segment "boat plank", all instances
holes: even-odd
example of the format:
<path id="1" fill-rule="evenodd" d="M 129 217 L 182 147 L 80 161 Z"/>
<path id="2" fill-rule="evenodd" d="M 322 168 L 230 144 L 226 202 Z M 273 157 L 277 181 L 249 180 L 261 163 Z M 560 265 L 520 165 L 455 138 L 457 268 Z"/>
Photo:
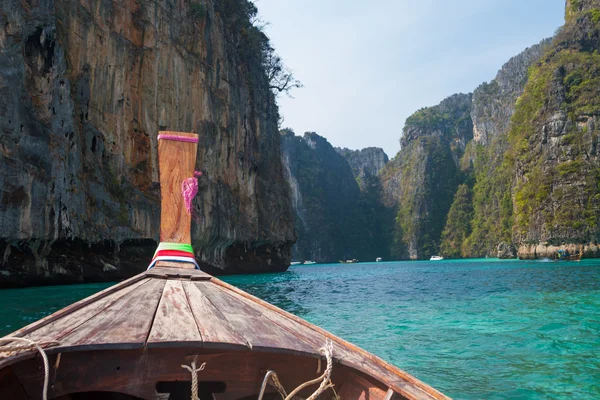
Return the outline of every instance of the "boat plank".
<path id="1" fill-rule="evenodd" d="M 221 311 L 226 317 L 230 324 L 239 334 L 243 336 L 253 349 L 268 351 L 283 351 L 301 355 L 313 355 L 318 352 L 315 349 L 264 317 L 254 309 L 247 306 L 248 305 L 209 281 L 203 281 L 194 283 L 199 290 L 209 299 L 211 303 Z"/>
<path id="2" fill-rule="evenodd" d="M 44 326 L 24 336 L 35 341 L 44 340 L 55 340 L 60 342 L 61 339 L 72 332 L 87 321 L 94 317 L 123 297 L 127 295 L 134 290 L 138 290 L 140 286 L 148 282 L 150 279 L 143 279 L 128 286 L 119 291 L 110 294 L 101 298 L 96 301 Z"/>
<path id="3" fill-rule="evenodd" d="M 364 400 L 385 400 L 387 392 L 377 387 L 370 382 L 356 374 L 352 373 L 347 377 L 342 385 L 339 389 L 338 394 L 339 398 L 343 399 Z"/>
<path id="4" fill-rule="evenodd" d="M 0 388 L 2 388 L 1 393 L 1 399 L 25 400 L 30 399 L 23 387 L 21 382 L 15 374 L 12 368 L 8 367 L 9 368 L 0 369 Z"/>
<path id="5" fill-rule="evenodd" d="M 17 336 L 21 337 L 65 316 L 102 298 L 118 291 L 132 284 L 145 278 L 143 273 L 134 276 L 124 281 L 114 285 L 95 294 L 85 298 L 62 309 L 33 323 L 22 328 L 10 334 L 10 336 Z"/>
<path id="6" fill-rule="evenodd" d="M 200 270 L 192 269 L 187 269 L 160 267 L 162 268 L 153 268 L 143 273 L 148 277 L 159 278 L 165 279 L 172 278 L 178 278 L 194 280 L 210 280 L 212 276 Z"/>
<path id="7" fill-rule="evenodd" d="M 386 384 L 393 383 L 397 386 L 402 388 L 403 394 L 419 397 L 427 396 L 420 389 L 401 381 L 397 375 L 379 367 L 363 357 L 358 353 L 354 352 L 332 340 L 334 358 L 346 365 L 356 368 L 360 371 L 366 373 L 382 378 Z M 256 315 L 261 315 L 288 332 L 308 344 L 315 349 L 319 349 L 325 345 L 327 340 L 332 339 L 312 329 L 289 318 L 284 314 L 275 312 L 275 310 L 263 307 L 247 298 L 240 296 L 236 296 L 237 300 L 244 303 Z"/>
<path id="8" fill-rule="evenodd" d="M 201 346 L 202 342 L 202 338 L 195 321 L 182 285 L 183 282 L 178 280 L 168 280 L 165 285 L 149 336 L 147 342 L 148 347 L 154 347 Z"/>
<path id="9" fill-rule="evenodd" d="M 197 374 L 199 381 L 224 381 L 228 390 L 221 397 L 217 394 L 216 398 L 235 399 L 252 395 L 256 398 L 267 368 L 276 371 L 282 384 L 290 390 L 304 382 L 319 376 L 316 372 L 316 361 L 312 358 L 278 354 L 244 351 L 206 352 L 180 348 L 144 349 L 112 351 L 68 352 L 62 354 L 59 369 L 53 369 L 51 384 L 49 388 L 49 398 L 55 398 L 72 393 L 97 391 L 122 393 L 145 399 L 157 399 L 156 384 L 160 381 L 177 381 L 190 383 L 190 373 L 180 365 L 190 365 L 193 360 L 199 365 L 206 362 L 206 368 Z M 40 399 L 44 372 L 39 359 L 15 364 L 15 374 L 22 384 L 31 399 Z M 54 365 L 56 358 L 50 355 L 50 365 Z M 309 392 L 314 391 L 314 387 L 307 388 Z"/>
<path id="10" fill-rule="evenodd" d="M 215 347 L 237 349 L 248 349 L 250 346 L 243 336 L 239 335 L 219 309 L 213 305 L 194 283 L 189 282 L 182 282 L 194 319 L 203 339 L 203 347 L 208 348 Z"/>
<path id="11" fill-rule="evenodd" d="M 450 399 L 447 396 L 425 384 L 416 378 L 394 366 L 387 363 L 376 356 L 332 334 L 327 331 L 277 307 L 214 277 L 210 282 L 225 289 L 230 293 L 234 293 L 278 314 L 321 335 L 324 339 L 330 339 L 334 345 L 334 357 L 339 359 L 342 363 L 369 375 L 376 376 L 402 396 L 410 398 Z M 311 340 L 312 334 L 306 334 L 307 331 L 298 329 L 295 334 L 300 336 L 306 341 Z"/>
<path id="12" fill-rule="evenodd" d="M 102 312 L 91 319 L 63 339 L 61 347 L 79 347 L 91 350 L 104 348 L 123 349 L 143 347 L 148 336 L 166 281 L 159 279 L 150 279 L 149 282 L 120 299 Z"/>
<path id="13" fill-rule="evenodd" d="M 157 261 L 155 267 L 153 268 L 164 268 L 185 269 L 190 269 L 194 270 L 196 268 L 194 264 L 192 263 L 185 262 L 171 261 Z"/>

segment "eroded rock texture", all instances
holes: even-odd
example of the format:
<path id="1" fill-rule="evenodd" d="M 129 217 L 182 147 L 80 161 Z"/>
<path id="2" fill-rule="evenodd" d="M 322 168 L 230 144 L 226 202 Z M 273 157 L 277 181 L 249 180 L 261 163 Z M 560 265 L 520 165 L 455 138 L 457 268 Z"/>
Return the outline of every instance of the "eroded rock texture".
<path id="1" fill-rule="evenodd" d="M 289 193 L 283 177 L 277 128 L 277 109 L 265 75 L 239 28 L 242 16 L 229 2 L 203 2 L 203 8 L 193 8 L 191 3 L 175 0 L 127 2 L 104 0 L 43 0 L 32 2 L 4 0 L 0 14 L 0 273 L 0 285 L 116 279 L 141 271 L 154 250 L 158 238 L 159 204 L 156 139 L 159 129 L 200 132 L 198 165 L 205 173 L 195 205 L 194 244 L 197 255 L 211 272 L 233 273 L 284 270 L 289 263 L 294 236 Z"/>
<path id="2" fill-rule="evenodd" d="M 286 170 L 286 176 L 291 186 L 296 229 L 298 240 L 293 250 L 294 260 L 301 261 L 333 262 L 356 258 L 363 261 L 373 261 L 378 257 L 388 258 L 389 250 L 389 238 L 394 217 L 381 203 L 381 186 L 377 177 L 370 175 L 365 178 L 362 191 L 347 159 L 336 151 L 326 139 L 312 132 L 305 133 L 303 137 L 296 136 L 292 130 L 282 130 L 283 163 Z"/>
<path id="3" fill-rule="evenodd" d="M 587 255 L 599 256 L 597 243 L 600 238 L 600 153 L 598 147 L 598 138 L 600 131 L 600 1 L 595 0 L 567 1 L 567 22 L 555 38 L 550 49 L 531 72 L 531 77 L 517 106 L 509 139 L 509 153 L 513 158 L 514 183 L 514 212 L 513 241 L 518 245 L 520 257 L 547 256 L 548 250 L 556 246 L 581 246 L 580 250 Z"/>
<path id="4" fill-rule="evenodd" d="M 384 191 L 387 203 L 396 202 L 398 209 L 393 247 L 395 257 L 415 259 L 427 258 L 437 253 L 447 214 L 460 181 L 459 161 L 463 154 L 466 146 L 473 136 L 473 129 L 470 115 L 472 94 L 458 94 L 445 99 L 437 106 L 421 109 L 407 119 L 401 140 L 402 148 L 395 158 L 389 162 L 381 173 Z"/>
<path id="5" fill-rule="evenodd" d="M 371 177 L 376 177 L 380 171 L 384 168 L 386 164 L 389 160 L 383 149 L 375 147 L 370 147 L 359 150 L 352 150 L 345 148 L 336 148 L 334 149 L 347 160 L 358 183 L 363 191 Z"/>

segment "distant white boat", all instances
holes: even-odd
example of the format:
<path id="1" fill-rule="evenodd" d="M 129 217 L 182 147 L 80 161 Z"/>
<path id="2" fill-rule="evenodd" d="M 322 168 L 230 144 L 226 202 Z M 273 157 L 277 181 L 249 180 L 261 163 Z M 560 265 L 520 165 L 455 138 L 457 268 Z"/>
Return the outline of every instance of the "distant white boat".
<path id="1" fill-rule="evenodd" d="M 444 258 L 441 256 L 433 256 L 429 259 L 433 261 L 443 260 Z"/>
<path id="2" fill-rule="evenodd" d="M 314 261 L 304 261 L 304 265 L 309 265 L 317 263 Z"/>
<path id="3" fill-rule="evenodd" d="M 382 260 L 382 258 L 381 257 L 377 257 L 376 260 L 376 262 L 381 262 Z"/>
<path id="4" fill-rule="evenodd" d="M 299 265 L 303 263 L 301 262 L 291 262 L 292 267 L 294 265 Z"/>

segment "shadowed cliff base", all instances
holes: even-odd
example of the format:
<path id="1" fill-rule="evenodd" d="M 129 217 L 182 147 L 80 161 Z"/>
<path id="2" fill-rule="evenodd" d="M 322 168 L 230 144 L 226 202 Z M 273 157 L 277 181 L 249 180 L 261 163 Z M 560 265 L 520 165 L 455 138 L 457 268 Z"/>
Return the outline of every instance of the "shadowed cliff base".
<path id="1" fill-rule="evenodd" d="M 146 270 L 159 242 L 152 239 L 130 239 L 117 243 L 111 240 L 89 243 L 79 239 L 50 241 L 34 240 L 8 241 L 0 238 L 0 288 L 120 281 Z M 283 272 L 289 268 L 293 241 L 279 243 L 253 244 L 238 242 L 230 243 L 222 249 L 214 248 L 212 265 L 203 260 L 208 256 L 201 251 L 197 251 L 199 264 L 202 270 L 213 275 L 243 274 L 262 272 Z"/>
<path id="2" fill-rule="evenodd" d="M 293 242 L 289 242 L 252 245 L 237 242 L 232 244 L 223 251 L 221 267 L 218 265 L 213 265 L 202 262 L 200 264 L 202 270 L 213 275 L 223 275 L 244 274 L 262 272 L 266 273 L 273 272 L 285 272 L 289 267 Z"/>
<path id="3" fill-rule="evenodd" d="M 151 239 L 132 239 L 117 243 L 111 240 L 106 240 L 94 243 L 90 243 L 77 239 L 71 240 L 63 239 L 54 241 L 40 240 L 24 240 L 8 242 L 4 239 L 0 239 L 0 288 L 63 284 L 102 282 L 116 281 L 124 279 L 141 272 L 146 269 L 158 243 Z"/>

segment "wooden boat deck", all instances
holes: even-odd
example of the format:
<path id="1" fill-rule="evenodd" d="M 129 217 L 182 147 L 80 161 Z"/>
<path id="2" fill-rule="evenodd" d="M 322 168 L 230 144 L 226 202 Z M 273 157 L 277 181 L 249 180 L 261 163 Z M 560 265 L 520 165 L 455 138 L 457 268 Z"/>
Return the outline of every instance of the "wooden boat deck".
<path id="1" fill-rule="evenodd" d="M 155 268 L 73 304 L 12 334 L 38 341 L 56 341 L 60 344 L 47 350 L 48 355 L 63 353 L 96 350 L 175 349 L 191 348 L 218 351 L 236 351 L 288 354 L 313 358 L 324 358 L 318 350 L 330 339 L 334 345 L 334 361 L 370 376 L 376 376 L 392 391 L 408 399 L 448 399 L 444 395 L 408 374 L 371 354 L 303 320 L 201 271 L 188 269 Z M 24 359 L 34 357 L 34 352 L 0 360 L 0 369 Z"/>
<path id="2" fill-rule="evenodd" d="M 255 400 L 268 370 L 274 371 L 285 387 L 292 388 L 314 380 L 324 357 L 319 350 L 330 340 L 333 344 L 333 368 L 327 370 L 331 383 L 337 385 L 335 395 L 330 391 L 322 393 L 322 400 L 359 400 L 448 399 L 444 395 L 401 370 L 388 364 L 371 354 L 301 319 L 198 270 L 193 269 L 190 231 L 191 217 L 182 195 L 182 187 L 194 174 L 198 135 L 192 133 L 162 132 L 158 139 L 161 189 L 161 244 L 184 245 L 183 260 L 157 256 L 155 268 L 71 305 L 12 334 L 38 343 L 57 342 L 47 349 L 50 361 L 49 375 L 45 375 L 33 350 L 0 359 L 0 397 L 8 399 L 36 399 L 41 397 L 44 378 L 49 378 L 49 398 L 60 400 L 99 399 L 184 399 L 192 387 L 203 391 L 202 400 Z M 183 365 L 209 365 L 199 374 L 194 374 L 195 383 Z M 298 396 L 304 399 L 311 394 L 304 388 Z"/>

